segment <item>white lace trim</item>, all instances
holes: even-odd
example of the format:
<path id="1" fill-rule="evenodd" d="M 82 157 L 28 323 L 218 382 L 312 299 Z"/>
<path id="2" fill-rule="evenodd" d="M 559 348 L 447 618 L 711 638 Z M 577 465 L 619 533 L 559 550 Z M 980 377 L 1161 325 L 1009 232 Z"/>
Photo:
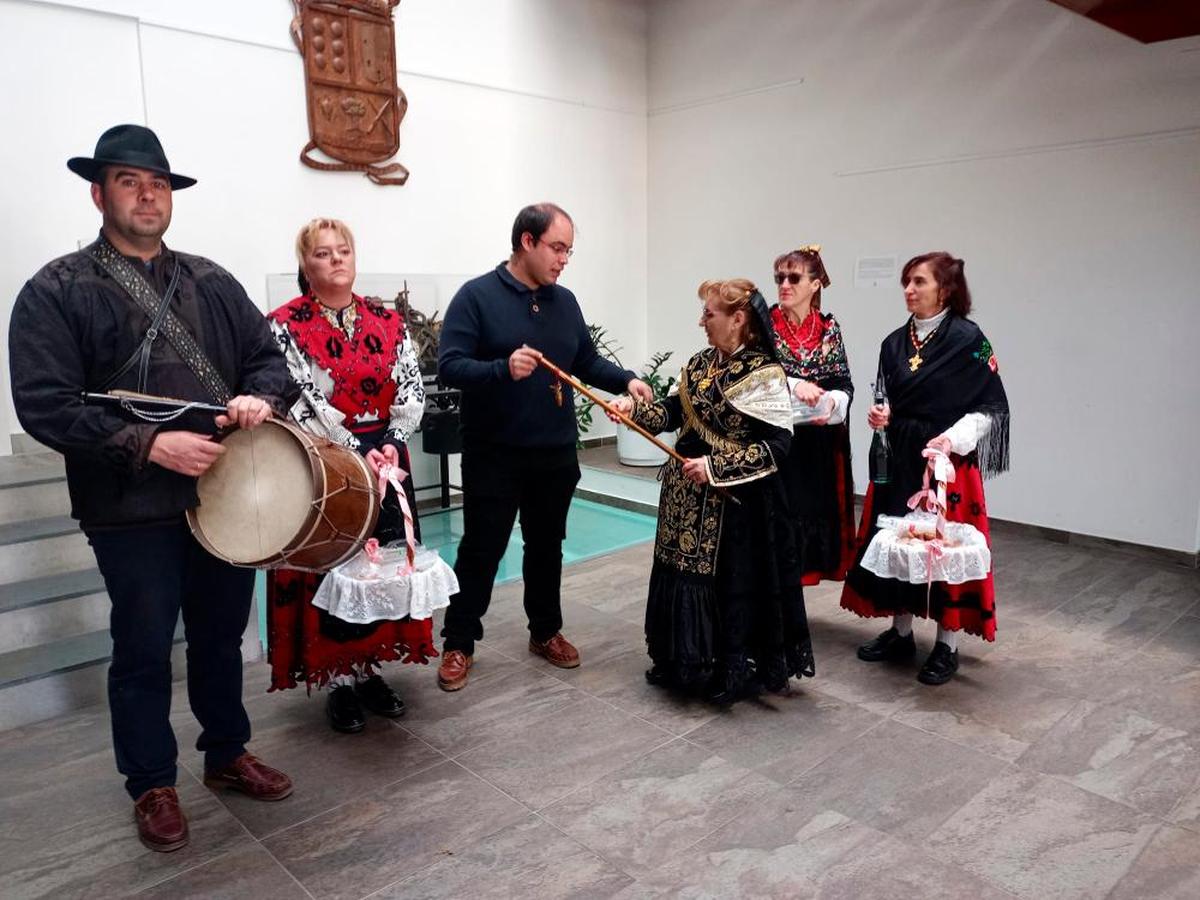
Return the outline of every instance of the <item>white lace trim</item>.
<path id="1" fill-rule="evenodd" d="M 344 621 L 359 624 L 410 617 L 418 620 L 430 618 L 435 610 L 448 607 L 450 596 L 458 591 L 459 585 L 453 569 L 433 550 L 418 544 L 413 572 L 406 575 L 399 574 L 406 561 L 405 544 L 399 542 L 380 548 L 381 562 L 374 563 L 363 550 L 325 575 L 312 601 L 313 605 Z"/>
<path id="2" fill-rule="evenodd" d="M 880 515 L 877 521 L 879 529 L 873 537 L 861 561 L 861 566 L 881 578 L 890 578 L 914 584 L 925 584 L 930 581 L 958 584 L 985 579 L 991 569 L 991 555 L 984 535 L 968 523 L 946 522 L 941 556 L 931 556 L 927 539 L 933 535 L 935 516 L 918 510 L 903 517 Z M 910 536 L 910 525 L 914 526 L 921 536 Z"/>

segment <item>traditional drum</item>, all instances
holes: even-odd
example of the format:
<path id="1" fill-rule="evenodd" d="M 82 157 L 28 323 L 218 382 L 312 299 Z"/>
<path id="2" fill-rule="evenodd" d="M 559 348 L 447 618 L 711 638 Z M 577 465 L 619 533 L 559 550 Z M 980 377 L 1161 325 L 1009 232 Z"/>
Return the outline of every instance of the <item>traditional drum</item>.
<path id="1" fill-rule="evenodd" d="M 194 536 L 210 553 L 234 565 L 259 568 L 283 567 L 323 573 L 357 554 L 374 530 L 379 510 L 379 493 L 365 460 L 354 451 L 308 433 L 291 423 L 274 418 L 251 430 L 235 430 L 221 441 L 226 451 L 198 481 L 199 506 L 186 514 Z"/>

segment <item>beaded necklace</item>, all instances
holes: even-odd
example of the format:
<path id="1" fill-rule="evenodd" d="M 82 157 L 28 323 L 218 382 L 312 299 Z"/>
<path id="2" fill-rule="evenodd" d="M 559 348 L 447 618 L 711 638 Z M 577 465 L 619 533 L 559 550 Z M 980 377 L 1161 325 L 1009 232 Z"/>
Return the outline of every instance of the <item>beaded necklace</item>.
<path id="1" fill-rule="evenodd" d="M 921 356 L 921 351 L 937 333 L 940 328 L 941 322 L 928 333 L 923 340 L 918 340 L 914 316 L 910 318 L 909 329 L 909 337 L 916 351 L 914 355 L 908 359 L 910 370 L 915 373 L 925 360 Z"/>
<path id="2" fill-rule="evenodd" d="M 804 334 L 800 334 L 800 326 L 792 324 L 787 315 L 781 308 L 779 319 L 785 333 L 784 337 L 787 343 L 798 348 L 815 349 L 816 344 L 815 340 L 819 335 L 821 320 L 819 309 L 812 309 L 806 318 L 808 326 Z"/>

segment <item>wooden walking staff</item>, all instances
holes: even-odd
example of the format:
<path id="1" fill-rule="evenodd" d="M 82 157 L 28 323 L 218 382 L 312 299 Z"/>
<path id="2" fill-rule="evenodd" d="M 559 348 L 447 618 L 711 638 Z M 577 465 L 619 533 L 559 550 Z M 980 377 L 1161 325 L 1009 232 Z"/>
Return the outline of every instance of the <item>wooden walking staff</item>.
<path id="1" fill-rule="evenodd" d="M 608 414 L 617 418 L 624 424 L 638 433 L 681 464 L 686 463 L 688 459 L 604 400 L 579 381 L 543 356 L 539 356 L 538 362 L 549 370 L 559 379 L 565 382 L 597 404 Z M 713 484 L 712 486 L 717 493 L 736 504 L 740 505 L 740 500 L 721 486 Z"/>

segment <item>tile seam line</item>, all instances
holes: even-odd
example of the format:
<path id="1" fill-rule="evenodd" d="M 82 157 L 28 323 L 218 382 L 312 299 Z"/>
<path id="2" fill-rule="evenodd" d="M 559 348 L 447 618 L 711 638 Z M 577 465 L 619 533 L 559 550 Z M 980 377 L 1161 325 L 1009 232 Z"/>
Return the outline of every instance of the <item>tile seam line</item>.
<path id="1" fill-rule="evenodd" d="M 136 895 L 140 895 L 156 887 L 161 886 L 186 874 L 205 867 L 244 849 L 243 845 L 232 848 L 211 858 L 187 867 L 166 877 L 145 886 L 138 890 Z M 187 764 L 182 764 L 184 771 L 196 781 L 201 790 L 205 791 L 212 800 L 217 804 L 218 808 L 236 822 L 238 826 L 249 839 L 254 843 L 262 846 L 261 842 L 251 834 L 244 824 L 220 799 L 215 792 L 211 791 Z M 311 895 L 305 890 L 305 894 Z"/>
<path id="2" fill-rule="evenodd" d="M 395 881 L 383 885 L 364 895 L 360 895 L 360 900 L 369 900 L 384 891 L 394 887 L 420 873 L 437 865 L 446 858 L 435 852 L 435 858 L 428 863 L 413 870 Z M 522 802 L 507 792 L 497 787 L 454 759 L 448 761 L 490 789 L 497 792 L 523 809 L 527 816 L 537 814 L 528 805 Z M 507 829 L 511 825 L 503 825 L 482 835 L 469 846 L 475 846 Z"/>
<path id="3" fill-rule="evenodd" d="M 1022 765 L 1018 762 L 1014 762 L 1010 765 L 1021 773 L 1051 779 L 1063 785 L 1085 793 L 1092 797 L 1120 806 L 1137 816 L 1152 820 L 1159 825 L 1172 825 L 1176 827 L 1182 827 L 1167 819 L 1165 815 L 1160 815 L 1138 808 L 1127 801 L 1115 799 L 1075 783 L 1067 776 L 1056 773 L 1045 773 L 1026 765 Z"/>
<path id="4" fill-rule="evenodd" d="M 567 685 L 585 696 L 603 704 L 615 711 L 653 727 L 673 738 L 683 737 L 640 714 L 624 708 L 605 698 L 591 692 L 584 688 L 572 684 L 564 678 L 560 678 L 550 673 L 543 673 L 548 676 Z M 532 661 L 528 661 L 525 666 L 533 671 L 541 671 L 541 667 Z"/>
<path id="5" fill-rule="evenodd" d="M 603 772 L 590 781 L 580 785 L 534 809 L 534 813 L 539 815 L 550 807 L 563 801 L 584 790 L 593 786 L 605 778 L 634 764 L 680 739 L 673 735 L 669 740 L 662 741 L 634 758 L 614 768 Z"/>
<path id="6" fill-rule="evenodd" d="M 397 785 L 412 778 L 425 773 L 440 765 L 454 761 L 436 748 L 417 738 L 439 754 L 443 758 L 434 760 L 428 765 L 410 771 L 402 777 L 381 785 L 376 785 L 369 789 L 355 794 L 334 805 L 321 810 L 289 824 L 265 833 L 260 837 L 254 839 L 265 846 L 267 841 L 273 839 L 290 830 L 310 823 L 324 815 L 338 810 L 371 794 Z"/>

